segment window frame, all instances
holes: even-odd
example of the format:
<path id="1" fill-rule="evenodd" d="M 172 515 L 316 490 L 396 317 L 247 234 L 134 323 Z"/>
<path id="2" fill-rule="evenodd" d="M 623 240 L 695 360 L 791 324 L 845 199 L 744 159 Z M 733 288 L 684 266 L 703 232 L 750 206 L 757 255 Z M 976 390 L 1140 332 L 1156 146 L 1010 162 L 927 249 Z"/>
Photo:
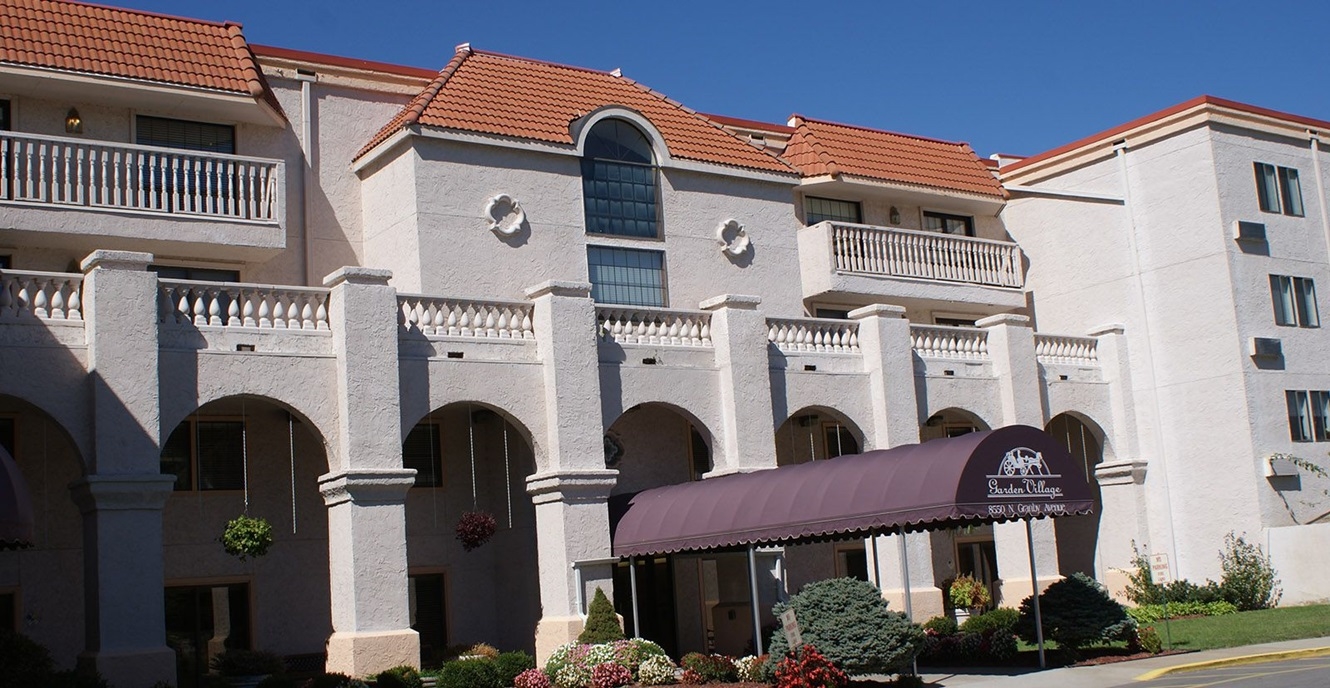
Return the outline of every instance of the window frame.
<path id="1" fill-rule="evenodd" d="M 597 305 L 622 306 L 633 308 L 669 308 L 668 269 L 665 250 L 657 248 L 645 248 L 631 245 L 587 244 L 588 281 L 592 284 L 592 298 Z M 596 295 L 602 284 L 593 279 L 591 254 L 593 250 L 620 252 L 630 252 L 658 255 L 660 260 L 660 304 L 652 304 L 599 300 Z M 612 285 L 622 288 L 640 288 L 640 285 L 620 284 Z M 606 267 L 628 267 L 622 266 L 595 264 Z"/>
<path id="2" fill-rule="evenodd" d="M 1313 425 L 1310 392 L 1306 390 L 1285 390 L 1286 407 L 1289 424 L 1291 441 L 1299 443 L 1314 441 L 1314 429 Z"/>
<path id="3" fill-rule="evenodd" d="M 861 202 L 821 196 L 805 195 L 803 201 L 804 222 L 807 227 L 826 221 L 835 223 L 858 224 L 863 224 L 863 210 Z M 841 204 L 854 209 L 854 219 L 847 219 L 828 213 L 817 213 L 818 219 L 814 220 L 814 213 L 810 206 L 810 202 L 818 202 L 830 204 Z"/>
<path id="4" fill-rule="evenodd" d="M 1262 212 L 1297 217 L 1305 217 L 1305 207 L 1301 189 L 1300 174 L 1298 168 L 1279 166 L 1269 163 L 1254 161 L 1253 165 L 1257 190 L 1258 209 Z"/>
<path id="5" fill-rule="evenodd" d="M 14 124 L 14 112 L 13 99 L 6 97 L 0 97 L 0 131 L 12 131 Z"/>
<path id="6" fill-rule="evenodd" d="M 246 467 L 248 436 L 247 419 L 241 416 L 227 415 L 190 415 L 174 428 L 161 443 L 159 450 L 159 464 L 161 473 L 178 476 L 172 492 L 239 492 L 245 489 L 247 466 Z M 200 478 L 202 474 L 199 449 L 200 441 L 198 423 L 233 424 L 239 425 L 240 431 L 241 453 L 239 457 L 241 481 L 238 487 L 202 487 Z M 188 473 L 188 486 L 182 488 L 178 472 L 164 470 L 165 460 L 163 455 L 172 437 L 181 426 L 188 426 L 188 456 L 186 469 Z"/>
<path id="7" fill-rule="evenodd" d="M 927 210 L 921 210 L 921 227 L 922 231 L 942 234 L 948 236 L 957 236 L 976 237 L 974 217 L 939 211 Z M 963 222 L 966 230 L 961 234 L 946 231 L 945 227 L 948 220 L 958 220 Z M 929 218 L 942 221 L 942 227 L 936 229 L 927 227 Z"/>
<path id="8" fill-rule="evenodd" d="M 1319 309 L 1315 293 L 1314 278 L 1273 274 L 1269 275 L 1275 325 L 1286 327 L 1320 328 Z"/>
<path id="9" fill-rule="evenodd" d="M 607 117 L 592 124 L 587 132 L 580 164 L 584 233 L 589 236 L 622 238 L 627 240 L 662 241 L 664 237 L 663 199 L 660 167 L 651 135 L 631 120 L 620 117 Z M 589 175 L 589 170 L 595 171 L 597 162 L 632 169 L 645 169 L 649 171 L 651 196 L 652 216 L 648 221 L 632 218 L 631 222 L 649 222 L 653 231 L 650 235 L 621 231 L 600 231 L 593 229 L 593 214 L 588 204 L 593 200 L 604 200 L 608 203 L 624 203 L 622 198 L 601 198 L 588 194 L 588 185 L 598 182 L 619 184 L 626 183 L 646 186 L 641 182 L 633 181 L 625 182 L 621 179 L 607 179 L 601 180 Z M 619 158 L 594 157 L 585 153 L 597 128 L 610 123 L 629 127 L 641 136 L 650 157 L 650 164 Z M 629 220 L 624 216 L 603 215 L 596 212 L 595 217 L 604 217 L 612 224 Z"/>

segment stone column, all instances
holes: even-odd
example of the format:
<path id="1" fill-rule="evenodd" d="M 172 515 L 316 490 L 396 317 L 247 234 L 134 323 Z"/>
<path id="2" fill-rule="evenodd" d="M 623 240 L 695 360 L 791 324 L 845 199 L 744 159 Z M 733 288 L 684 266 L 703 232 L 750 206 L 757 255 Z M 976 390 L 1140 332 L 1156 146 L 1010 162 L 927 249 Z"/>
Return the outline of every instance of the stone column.
<path id="1" fill-rule="evenodd" d="M 153 258 L 152 254 L 98 250 L 83 260 L 83 296 L 93 410 L 93 443 L 86 476 L 71 485 L 74 500 L 83 514 L 84 545 L 83 549 L 86 650 L 82 657 L 116 685 L 146 685 L 175 679 L 175 656 L 165 643 L 164 602 L 164 568 L 162 552 L 162 511 L 175 477 L 160 475 L 160 429 L 157 302 L 157 277 L 146 269 Z"/>
<path id="2" fill-rule="evenodd" d="M 1043 390 L 1035 355 L 1034 332 L 1029 326 L 1029 317 L 1012 314 L 1000 314 L 979 320 L 976 325 L 987 330 L 988 351 L 999 388 L 1003 426 L 1021 424 L 1043 429 L 1044 425 Z M 1024 521 L 993 524 L 993 530 L 1001 582 L 999 594 L 1005 606 L 1013 606 L 1032 593 L 1029 551 Z M 1033 521 L 1036 569 L 1040 590 L 1059 579 L 1056 543 L 1053 522 L 1048 518 Z"/>
<path id="3" fill-rule="evenodd" d="M 539 358 L 543 366 L 546 430 L 543 466 L 526 481 L 535 509 L 542 618 L 537 625 L 535 643 L 538 662 L 542 662 L 557 646 L 575 640 L 584 626 L 577 580 L 582 578 L 582 599 L 589 600 L 597 585 L 613 596 L 608 499 L 619 472 L 605 469 L 595 311 L 588 283 L 549 281 L 526 290 L 535 307 L 533 321 Z"/>
<path id="4" fill-rule="evenodd" d="M 713 451 L 715 466 L 710 476 L 774 467 L 776 463 L 775 437 L 768 344 L 768 330 L 765 317 L 757 308 L 761 299 L 755 296 L 723 295 L 703 301 L 699 307 L 711 313 L 711 332 L 717 366 L 722 427 L 719 432 L 717 451 Z"/>
<path id="5" fill-rule="evenodd" d="M 613 560 L 609 532 L 608 497 L 617 480 L 618 471 L 605 469 L 589 469 L 536 474 L 529 477 L 527 483 L 535 508 L 542 617 L 537 625 L 535 642 L 537 663 L 541 665 L 558 646 L 575 640 L 584 627 L 584 605 L 589 603 L 597 587 L 602 587 L 608 596 L 613 597 Z"/>
<path id="6" fill-rule="evenodd" d="M 405 498 L 416 472 L 402 468 L 397 309 L 396 291 L 388 285 L 390 271 L 345 266 L 323 280 L 331 289 L 329 318 L 337 359 L 338 428 L 329 458 L 330 472 L 318 479 L 328 510 L 332 634 L 327 642 L 327 670 L 357 676 L 372 674 L 397 665 L 419 665 L 419 635 L 410 628 L 405 529 Z"/>

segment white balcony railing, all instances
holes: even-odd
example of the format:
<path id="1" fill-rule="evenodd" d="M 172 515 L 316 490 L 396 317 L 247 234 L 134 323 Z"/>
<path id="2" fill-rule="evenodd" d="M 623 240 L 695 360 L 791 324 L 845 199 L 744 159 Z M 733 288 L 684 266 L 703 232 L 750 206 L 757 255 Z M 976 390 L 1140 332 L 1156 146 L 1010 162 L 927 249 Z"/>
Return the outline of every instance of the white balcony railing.
<path id="1" fill-rule="evenodd" d="M 283 208 L 284 162 L 276 160 L 8 132 L 0 132 L 0 202 L 17 202 L 224 219 L 234 221 L 281 224 Z"/>
<path id="2" fill-rule="evenodd" d="M 532 303 L 519 302 L 462 300 L 404 294 L 399 296 L 399 332 L 404 335 L 413 333 L 429 336 L 492 339 L 534 339 Z"/>
<path id="3" fill-rule="evenodd" d="M 7 270 L 0 272 L 0 321 L 34 317 L 43 320 L 60 320 L 81 321 L 81 290 L 83 275 L 79 274 L 35 272 L 31 271 Z"/>
<path id="4" fill-rule="evenodd" d="M 707 347 L 712 346 L 710 326 L 711 313 L 703 311 L 672 310 L 644 307 L 597 306 L 596 310 L 600 340 L 628 344 Z"/>
<path id="5" fill-rule="evenodd" d="M 329 330 L 328 305 L 330 290 L 321 288 L 209 282 L 159 279 L 159 323 L 245 328 L 301 330 Z"/>
<path id="6" fill-rule="evenodd" d="M 788 319 L 768 318 L 768 340 L 783 352 L 855 353 L 859 351 L 858 332 L 858 322 L 832 319 Z"/>
<path id="7" fill-rule="evenodd" d="M 1091 366 L 1098 366 L 1097 339 L 1090 337 L 1048 335 L 1035 333 L 1036 358 L 1040 363 Z"/>
<path id="8" fill-rule="evenodd" d="M 921 231 L 832 222 L 832 246 L 835 269 L 845 272 L 938 280 L 1001 287 L 1019 288 L 1023 286 L 1022 255 L 1018 246 L 1013 243 Z"/>
<path id="9" fill-rule="evenodd" d="M 982 329 L 946 326 L 910 325 L 910 331 L 912 348 L 921 358 L 934 358 L 980 360 L 987 360 L 988 354 L 987 331 Z"/>

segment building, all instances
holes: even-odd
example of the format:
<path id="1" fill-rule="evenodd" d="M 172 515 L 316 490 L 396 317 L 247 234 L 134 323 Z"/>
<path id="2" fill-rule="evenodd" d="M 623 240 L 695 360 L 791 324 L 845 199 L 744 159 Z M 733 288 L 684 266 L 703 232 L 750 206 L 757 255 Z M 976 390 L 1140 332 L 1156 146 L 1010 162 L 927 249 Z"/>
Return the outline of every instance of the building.
<path id="1" fill-rule="evenodd" d="M 239 26 L 50 0 L 5 0 L 0 21 L 15 38 L 0 49 L 0 446 L 17 461 L 36 515 L 34 547 L 0 553 L 0 623 L 29 633 L 67 665 L 82 655 L 122 688 L 166 680 L 187 685 L 222 646 L 252 646 L 353 675 L 438 658 L 449 645 L 482 641 L 544 653 L 577 635 L 584 603 L 597 586 L 622 593 L 629 569 L 611 556 L 609 500 L 636 490 L 1015 424 L 1045 428 L 1080 457 L 1101 494 L 1098 517 L 1036 522 L 1039 585 L 1078 570 L 1118 587 L 1133 544 L 1166 540 L 1184 577 L 1211 576 L 1223 531 L 1260 533 L 1297 600 L 1328 596 L 1298 547 L 1325 533 L 1316 516 L 1314 475 L 1263 477 L 1268 453 L 1293 450 L 1278 399 L 1319 404 L 1315 328 L 1277 329 L 1257 291 L 1266 274 L 1289 277 L 1294 325 L 1311 325 L 1307 286 L 1325 269 L 1323 182 L 1303 119 L 1210 100 L 1059 151 L 998 166 L 964 145 L 799 117 L 782 126 L 698 113 L 623 76 L 460 47 L 439 72 L 248 44 Z M 640 630 L 673 650 L 742 651 L 748 595 L 742 554 L 689 554 L 638 562 L 637 581 L 651 593 Z M 959 572 L 979 575 L 1012 605 L 1031 590 L 1024 527 L 1008 524 L 905 538 L 916 617 L 943 613 L 942 587 Z M 887 539 L 762 550 L 764 601 L 831 574 L 874 577 L 898 609 L 904 596 L 897 542 Z M 1128 198 L 1113 188 L 1112 143 L 1126 137 L 1128 164 L 1197 137 L 1224 154 L 1187 159 L 1204 172 L 1180 178 L 1200 218 L 1149 254 L 1112 243 L 1143 246 L 1154 217 L 1177 187 L 1143 177 Z M 1219 270 L 1177 275 L 1189 291 L 1142 287 L 1153 263 L 1121 263 L 1121 284 L 1092 282 L 1100 255 L 1154 255 L 1208 242 Z M 1283 193 L 1308 176 L 1301 218 L 1250 209 L 1250 143 Z M 226 521 L 244 512 L 270 520 L 276 532 L 271 554 L 242 562 L 216 543 Z M 1221 361 L 1248 393 L 1219 409 L 1223 384 L 1201 389 L 1192 409 L 1151 371 L 1213 373 Z M 459 518 L 477 510 L 497 518 L 491 542 L 467 552 L 453 535 Z M 1189 473 L 1210 454 L 1237 480 L 1222 501 Z M 1252 217 L 1267 222 L 1266 257 L 1219 235 Z M 1283 370 L 1243 354 L 1251 336 L 1285 338 Z M 1220 416 L 1225 423 L 1193 438 L 1182 425 Z M 1139 314 L 1176 306 L 1178 328 Z M 1224 344 L 1194 334 L 1210 322 L 1224 323 Z M 1091 301 L 1059 297 L 1090 283 L 1103 290 Z M 1320 438 L 1324 417 L 1307 410 L 1308 433 Z M 1298 264 L 1292 241 L 1320 247 Z M 1192 123 L 1195 108 L 1220 124 Z"/>

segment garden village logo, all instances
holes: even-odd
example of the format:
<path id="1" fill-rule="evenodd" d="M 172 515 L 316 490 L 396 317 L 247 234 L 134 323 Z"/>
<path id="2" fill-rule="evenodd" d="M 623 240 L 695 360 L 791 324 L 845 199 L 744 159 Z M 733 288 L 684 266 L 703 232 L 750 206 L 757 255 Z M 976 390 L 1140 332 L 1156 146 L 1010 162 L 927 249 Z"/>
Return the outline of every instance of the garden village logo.
<path id="1" fill-rule="evenodd" d="M 1062 475 L 1052 473 L 1040 452 L 1026 447 L 1016 447 L 1004 454 L 994 474 L 987 475 L 987 495 L 990 500 L 989 510 L 991 515 L 1020 516 L 1058 514 L 1065 513 L 1067 507 L 1060 501 L 1065 493 L 1060 483 Z"/>

